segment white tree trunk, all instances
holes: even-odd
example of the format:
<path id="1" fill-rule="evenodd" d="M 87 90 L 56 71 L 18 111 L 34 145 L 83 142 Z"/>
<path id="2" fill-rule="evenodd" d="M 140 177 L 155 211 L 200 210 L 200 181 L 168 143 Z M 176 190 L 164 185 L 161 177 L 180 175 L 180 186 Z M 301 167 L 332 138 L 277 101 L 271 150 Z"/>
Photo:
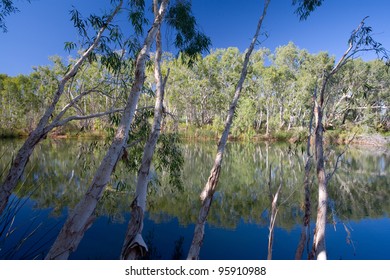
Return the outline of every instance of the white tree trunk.
<path id="1" fill-rule="evenodd" d="M 26 165 L 36 145 L 51 131 L 46 129 L 46 128 L 58 102 L 64 91 L 65 86 L 68 81 L 77 74 L 78 70 L 88 56 L 97 46 L 105 30 L 110 23 L 119 11 L 122 5 L 123 1 L 120 2 L 114 11 L 107 20 L 106 24 L 99 30 L 94 41 L 84 53 L 80 57 L 72 67 L 65 75 L 59 83 L 58 89 L 55 93 L 51 103 L 40 120 L 36 128 L 31 133 L 23 145 L 19 150 L 14 160 L 4 181 L 0 187 L 0 215 L 2 214 L 8 202 L 10 196 L 17 184 L 24 171 Z"/>
<path id="2" fill-rule="evenodd" d="M 143 222 L 143 218 L 146 206 L 148 179 L 151 164 L 161 129 L 161 125 L 163 114 L 164 89 L 167 77 L 164 82 L 163 80 L 161 70 L 161 58 L 162 54 L 161 39 L 161 33 L 159 27 L 156 37 L 156 45 L 155 68 L 154 72 L 156 83 L 156 97 L 154 111 L 154 118 L 151 133 L 145 145 L 141 165 L 139 169 L 138 174 L 135 198 L 132 208 L 132 213 L 129 224 L 124 243 L 122 248 L 121 259 L 138 259 L 148 250 L 145 242 L 142 237 Z M 154 0 L 155 17 L 158 15 L 158 7 L 157 0 Z"/>
<path id="3" fill-rule="evenodd" d="M 269 134 L 269 113 L 270 115 L 269 110 L 269 106 L 267 103 L 266 110 L 266 135 L 268 138 Z"/>
<path id="4" fill-rule="evenodd" d="M 313 100 L 313 106 L 311 112 L 311 116 L 309 126 L 309 130 L 307 142 L 307 146 L 306 151 L 307 157 L 305 165 L 304 188 L 305 197 L 304 200 L 304 212 L 303 225 L 302 227 L 300 241 L 296 250 L 295 259 L 302 259 L 303 252 L 305 247 L 309 242 L 310 237 L 309 233 L 311 214 L 310 186 L 310 173 L 312 162 L 311 148 L 312 128 L 312 124 L 314 112 L 316 94 L 314 91 Z"/>
<path id="5" fill-rule="evenodd" d="M 93 214 L 107 184 L 110 179 L 111 174 L 126 144 L 130 128 L 145 78 L 145 67 L 149 54 L 150 48 L 165 13 L 169 0 L 163 0 L 160 7 L 159 14 L 155 19 L 152 26 L 147 35 L 144 42 L 143 47 L 137 56 L 134 82 L 131 89 L 121 120 L 113 141 L 110 147 L 101 163 L 89 188 L 84 197 L 70 214 L 45 259 L 67 259 L 72 251 L 76 250 L 87 229 L 89 228 L 95 218 Z"/>
<path id="6" fill-rule="evenodd" d="M 199 214 L 197 223 L 195 227 L 193 240 L 188 254 L 187 259 L 198 259 L 204 236 L 204 228 L 215 190 L 217 186 L 220 174 L 224 150 L 227 142 L 228 136 L 233 119 L 234 114 L 242 89 L 247 73 L 247 68 L 250 56 L 258 39 L 263 20 L 265 16 L 270 0 L 266 0 L 265 2 L 263 11 L 258 23 L 255 34 L 246 53 L 239 81 L 236 87 L 234 97 L 231 104 L 225 124 L 224 130 L 218 144 L 217 154 L 207 182 L 200 196 L 202 201 L 202 205 Z"/>
<path id="7" fill-rule="evenodd" d="M 315 150 L 317 165 L 318 193 L 318 201 L 317 216 L 315 232 L 312 251 L 314 256 L 319 260 L 326 260 L 327 258 L 325 240 L 326 225 L 327 213 L 327 201 L 328 203 L 327 184 L 324 162 L 323 139 L 323 130 L 324 132 L 322 121 L 322 108 L 320 105 L 316 105 L 316 109 L 315 111 L 317 123 L 315 133 Z"/>

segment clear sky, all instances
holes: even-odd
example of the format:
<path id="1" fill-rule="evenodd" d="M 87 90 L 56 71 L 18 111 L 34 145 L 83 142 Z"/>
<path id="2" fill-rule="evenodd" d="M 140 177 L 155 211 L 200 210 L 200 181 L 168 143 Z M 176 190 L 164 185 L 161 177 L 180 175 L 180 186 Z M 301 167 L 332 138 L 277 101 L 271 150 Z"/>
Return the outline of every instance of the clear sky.
<path id="1" fill-rule="evenodd" d="M 347 41 L 351 32 L 365 16 L 369 16 L 365 23 L 373 28 L 375 39 L 383 44 L 385 48 L 390 49 L 390 0 L 324 0 L 323 5 L 316 9 L 306 21 L 299 21 L 298 16 L 294 14 L 295 7 L 291 6 L 292 0 L 272 0 L 262 29 L 270 36 L 261 45 L 272 50 L 291 41 L 300 47 L 314 53 L 325 50 L 339 58 L 347 47 Z M 69 10 L 74 6 L 82 11 L 83 15 L 87 16 L 91 12 L 99 13 L 105 9 L 110 0 L 31 0 L 30 5 L 24 1 L 14 0 L 20 12 L 6 17 L 7 33 L 0 33 L 0 72 L 12 76 L 31 73 L 33 66 L 50 64 L 49 56 L 58 55 L 66 58 L 68 54 L 64 51 L 64 41 L 77 41 L 77 33 L 70 21 Z M 193 10 L 201 29 L 212 39 L 212 49 L 234 46 L 243 51 L 248 47 L 263 7 L 263 0 L 193 0 Z M 174 51 L 173 47 L 166 44 L 165 50 Z M 375 58 L 372 56 L 365 59 Z"/>

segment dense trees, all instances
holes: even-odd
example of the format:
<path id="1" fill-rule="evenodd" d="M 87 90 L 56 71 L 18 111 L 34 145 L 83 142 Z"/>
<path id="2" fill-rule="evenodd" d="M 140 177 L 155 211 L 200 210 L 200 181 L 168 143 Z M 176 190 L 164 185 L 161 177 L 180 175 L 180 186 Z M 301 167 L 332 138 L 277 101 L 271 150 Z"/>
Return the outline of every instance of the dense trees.
<path id="1" fill-rule="evenodd" d="M 146 209 L 146 198 L 152 160 L 161 130 L 167 132 L 178 129 L 184 133 L 199 129 L 213 132 L 213 137 L 219 137 L 217 153 L 205 187 L 201 195 L 202 205 L 188 259 L 197 259 L 203 239 L 204 227 L 222 169 L 222 161 L 228 137 L 249 138 L 256 137 L 288 139 L 294 142 L 306 140 L 307 132 L 314 137 L 314 151 L 319 191 L 316 233 L 313 246 L 313 255 L 326 258 L 324 236 L 327 214 L 327 185 L 334 172 L 325 172 L 324 132 L 348 130 L 359 133 L 386 132 L 390 129 L 389 94 L 389 75 L 386 64 L 380 60 L 373 61 L 353 60 L 357 54 L 368 49 L 387 56 L 384 49 L 370 37 L 370 29 L 361 24 L 349 41 L 350 47 L 338 63 L 326 53 L 311 54 L 300 49 L 291 42 L 272 51 L 264 48 L 255 50 L 262 23 L 270 1 L 266 0 L 255 34 L 247 51 L 243 54 L 237 49 L 215 50 L 205 57 L 199 54 L 208 48 L 210 40 L 197 29 L 195 18 L 191 14 L 191 2 L 184 1 L 154 0 L 154 20 L 148 32 L 142 33 L 147 21 L 145 14 L 145 1 L 130 1 L 130 21 L 136 35 L 144 35 L 144 43 L 124 41 L 118 27 L 110 23 L 122 8 L 123 1 L 111 1 L 117 5 L 110 14 L 102 17 L 92 16 L 84 21 L 76 10 L 71 13 L 73 22 L 83 39 L 78 57 L 66 65 L 58 58 L 53 58 L 54 67 L 39 67 L 29 76 L 8 77 L 0 75 L 0 101 L 2 105 L 0 131 L 5 134 L 24 133 L 27 139 L 13 160 L 0 188 L 0 214 L 5 207 L 36 145 L 51 132 L 60 133 L 59 127 L 80 131 L 109 131 L 111 143 L 84 195 L 74 207 L 47 256 L 46 259 L 65 259 L 76 249 L 86 231 L 94 221 L 97 207 L 121 157 L 138 172 L 137 190 L 131 207 L 132 215 L 121 258 L 137 258 L 147 247 L 141 236 L 143 214 Z M 174 28 L 176 47 L 181 51 L 177 57 L 170 54 L 162 55 L 160 27 L 164 21 Z M 299 6 L 297 12 L 303 19 L 323 1 L 292 1 Z M 149 62 L 151 47 L 157 37 L 154 80 Z M 175 141 L 164 137 L 160 141 L 174 153 Z M 170 73 L 168 88 L 164 89 L 163 73 Z M 77 45 L 68 41 L 64 47 L 71 50 Z M 92 28 L 94 35 L 88 37 L 87 26 Z M 309 136 L 307 158 L 311 158 Z M 159 152 L 157 158 L 169 165 Z M 72 120 L 81 120 L 77 125 L 69 125 Z M 177 165 L 169 171 L 176 172 L 181 168 Z M 172 116 L 171 120 L 163 119 L 163 114 Z M 112 52 L 111 43 L 120 49 Z M 272 207 L 276 216 L 276 199 Z M 266 171 L 271 171 L 267 160 Z M 143 137 L 137 138 L 138 131 Z M 313 115 L 315 120 L 312 132 Z"/>
<path id="2" fill-rule="evenodd" d="M 9 197 L 23 173 L 26 165 L 36 145 L 54 128 L 79 117 L 65 119 L 63 118 L 68 109 L 72 107 L 81 99 L 86 95 L 94 91 L 90 89 L 79 93 L 75 97 L 71 95 L 69 102 L 60 110 L 58 110 L 58 103 L 64 93 L 66 87 L 78 73 L 85 61 L 93 60 L 96 55 L 96 50 L 100 48 L 109 50 L 101 40 L 105 32 L 109 31 L 113 40 L 117 39 L 116 33 L 111 31 L 116 30 L 116 26 L 111 23 L 122 7 L 123 1 L 121 0 L 116 5 L 110 13 L 99 17 L 93 15 L 87 20 L 83 21 L 75 10 L 73 13 L 72 19 L 80 34 L 84 33 L 87 40 L 83 44 L 85 48 L 80 54 L 78 58 L 63 71 L 61 77 L 57 79 L 57 83 L 46 107 L 35 128 L 31 131 L 23 145 L 16 154 L 15 158 L 12 162 L 7 175 L 0 186 L 0 214 L 4 210 L 8 201 Z M 89 38 L 86 31 L 87 27 L 86 22 L 90 22 L 95 37 Z M 110 50 L 108 56 L 112 58 Z"/>
<path id="3" fill-rule="evenodd" d="M 311 54 L 291 43 L 278 48 L 273 52 L 264 48 L 256 50 L 250 60 L 248 78 L 244 85 L 245 94 L 239 103 L 231 133 L 233 137 L 263 136 L 268 134 L 272 137 L 291 136 L 295 134 L 305 135 L 310 116 L 312 94 L 317 80 L 323 70 L 333 65 L 334 59 L 326 53 Z M 226 116 L 226 108 L 234 90 L 234 80 L 239 76 L 239 68 L 244 56 L 235 48 L 213 50 L 210 54 L 199 58 L 191 67 L 181 61 L 183 57 L 175 58 L 170 54 L 163 54 L 162 69 L 170 68 L 170 81 L 165 102 L 167 111 L 176 116 L 180 125 L 181 132 L 202 135 L 213 137 L 222 131 L 223 120 Z M 328 107 L 324 115 L 325 127 L 333 136 L 333 131 L 343 137 L 342 131 L 350 128 L 359 133 L 385 132 L 389 130 L 389 73 L 385 64 L 382 60 L 365 61 L 357 58 L 344 66 L 335 76 L 329 87 Z M 54 67 L 40 66 L 30 76 L 9 77 L 3 73 L 0 77 L 0 101 L 2 105 L 0 129 L 2 136 L 17 134 L 28 134 L 38 121 L 39 113 L 47 103 L 47 91 L 55 86 L 55 77 L 61 68 L 65 67 L 58 59 L 54 58 L 55 62 Z M 122 106 L 125 98 L 117 84 L 104 77 L 109 77 L 109 71 L 102 68 L 97 63 L 89 66 L 73 83 L 74 90 L 92 81 L 98 92 L 85 98 L 76 114 L 86 115 Z M 111 120 L 107 117 L 72 123 L 56 130 L 56 134 L 77 133 L 81 130 L 104 133 Z M 153 106 L 153 98 L 146 94 L 141 97 L 142 107 Z M 148 74 L 144 89 L 147 94 L 153 85 L 152 74 Z M 64 100 L 59 107 L 66 105 Z M 132 79 L 127 78 L 128 85 Z M 216 132 L 211 134 L 206 131 Z"/>

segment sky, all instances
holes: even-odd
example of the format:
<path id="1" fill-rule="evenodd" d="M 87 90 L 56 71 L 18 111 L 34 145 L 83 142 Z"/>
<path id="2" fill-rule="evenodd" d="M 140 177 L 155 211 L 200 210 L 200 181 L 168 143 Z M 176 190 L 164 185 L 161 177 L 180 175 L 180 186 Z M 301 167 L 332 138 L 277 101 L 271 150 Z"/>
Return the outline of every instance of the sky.
<path id="1" fill-rule="evenodd" d="M 325 51 L 339 59 L 347 48 L 347 42 L 352 30 L 356 28 L 362 19 L 367 16 L 366 25 L 373 27 L 373 38 L 381 42 L 386 49 L 390 49 L 390 0 L 324 0 L 322 5 L 315 10 L 306 21 L 299 21 L 298 15 L 294 14 L 295 7 L 292 6 L 292 0 L 271 0 L 269 8 L 261 30 L 269 36 L 261 38 L 262 44 L 257 47 L 265 47 L 273 50 L 279 46 L 285 45 L 292 41 L 301 49 L 305 49 L 312 53 Z M 73 6 L 79 9 L 85 17 L 90 13 L 101 14 L 108 6 L 109 0 L 32 0 L 28 3 L 22 0 L 13 0 L 20 12 L 6 17 L 7 33 L 0 32 L 0 72 L 12 76 L 31 73 L 34 66 L 47 65 L 51 64 L 49 57 L 55 55 L 59 55 L 65 59 L 70 55 L 64 51 L 64 41 L 78 41 L 77 32 L 70 21 L 69 12 Z M 202 31 L 211 38 L 212 44 L 211 49 L 237 47 L 243 52 L 248 47 L 255 31 L 258 20 L 263 8 L 264 0 L 192 0 L 193 12 Z M 165 51 L 175 51 L 170 41 L 170 36 L 165 36 Z M 364 55 L 365 60 L 374 59 L 376 55 Z M 117 24 L 122 24 L 125 20 L 123 16 L 117 19 Z"/>

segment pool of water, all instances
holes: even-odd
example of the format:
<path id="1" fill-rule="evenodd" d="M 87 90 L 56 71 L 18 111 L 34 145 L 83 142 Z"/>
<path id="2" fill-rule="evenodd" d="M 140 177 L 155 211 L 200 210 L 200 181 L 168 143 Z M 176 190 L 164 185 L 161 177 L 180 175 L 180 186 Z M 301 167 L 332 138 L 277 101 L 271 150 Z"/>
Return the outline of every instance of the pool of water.
<path id="1" fill-rule="evenodd" d="M 272 259 L 294 259 L 302 228 L 303 204 L 303 182 L 305 158 L 304 148 L 281 144 L 228 143 L 220 181 L 214 199 L 206 227 L 204 243 L 200 255 L 200 259 L 267 259 L 270 197 L 281 183 L 282 189 L 278 214 L 276 221 Z M 8 211 L 0 218 L 0 259 L 42 259 L 50 247 L 70 211 L 82 197 L 106 149 L 105 143 L 95 141 L 45 140 L 36 150 L 27 167 L 22 182 L 14 193 Z M 329 212 L 326 240 L 328 259 L 353 259 L 390 259 L 390 228 L 389 209 L 390 181 L 389 177 L 390 153 L 385 149 L 351 148 L 343 155 L 338 168 L 329 185 Z M 143 234 L 149 248 L 149 259 L 185 259 L 191 242 L 200 205 L 199 194 L 208 177 L 216 148 L 216 143 L 183 143 L 182 148 L 185 160 L 182 172 L 183 188 L 179 189 L 170 184 L 165 171 L 153 171 L 155 180 L 149 185 L 148 206 Z M 117 168 L 96 212 L 98 218 L 85 235 L 76 252 L 71 255 L 70 259 L 118 259 L 130 215 L 128 210 L 134 194 L 135 175 L 121 165 Z M 0 170 L 5 170 L 14 152 L 21 143 L 13 141 L 1 141 L 0 151 L 1 159 Z M 344 147 L 328 147 L 326 169 L 333 170 L 335 160 Z M 312 210 L 310 233 L 313 234 L 317 193 L 314 173 L 311 192 Z M 310 239 L 303 255 L 304 260 L 311 245 Z"/>

